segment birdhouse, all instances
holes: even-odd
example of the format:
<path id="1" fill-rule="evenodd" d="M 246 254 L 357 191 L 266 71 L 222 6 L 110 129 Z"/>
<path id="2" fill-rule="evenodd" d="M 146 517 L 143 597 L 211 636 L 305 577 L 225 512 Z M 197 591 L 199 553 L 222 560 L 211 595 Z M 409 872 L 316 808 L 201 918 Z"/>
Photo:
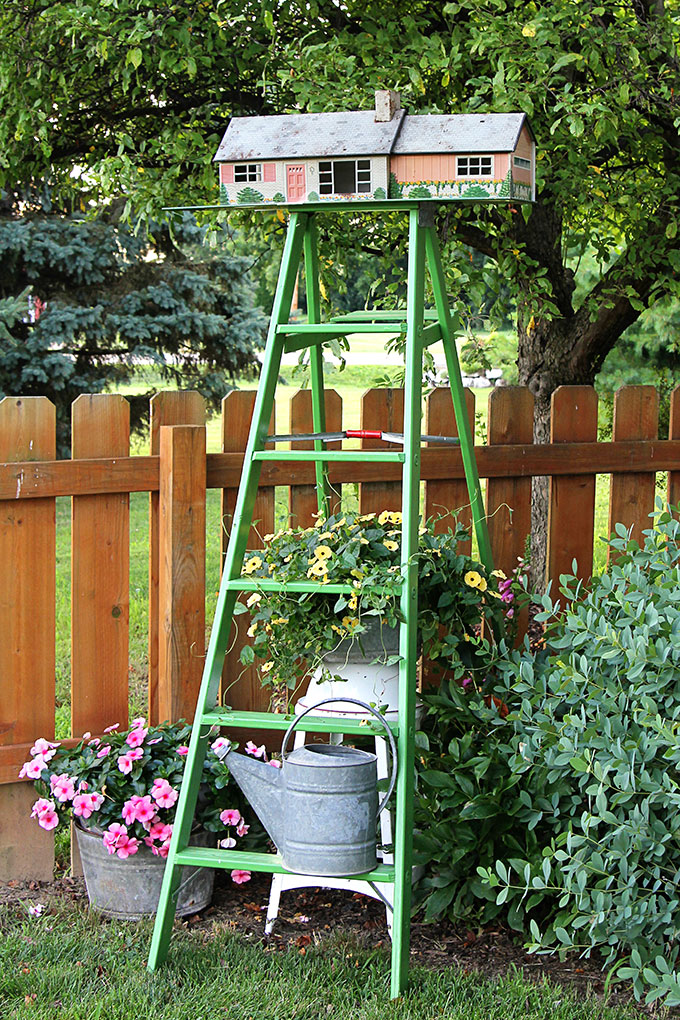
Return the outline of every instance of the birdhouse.
<path id="1" fill-rule="evenodd" d="M 443 201 L 534 201 L 535 192 L 535 139 L 525 114 L 519 113 L 495 114 L 415 115 L 402 110 L 398 93 L 386 90 L 375 93 L 375 110 L 232 118 L 213 160 L 219 165 L 220 201 L 230 205 L 317 203 L 415 199 Z"/>

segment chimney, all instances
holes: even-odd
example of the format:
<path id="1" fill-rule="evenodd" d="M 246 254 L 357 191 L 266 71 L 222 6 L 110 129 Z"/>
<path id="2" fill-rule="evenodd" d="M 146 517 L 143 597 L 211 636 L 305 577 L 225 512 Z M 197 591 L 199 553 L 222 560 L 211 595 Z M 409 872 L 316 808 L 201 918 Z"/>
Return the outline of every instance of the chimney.
<path id="1" fill-rule="evenodd" d="M 394 116 L 401 108 L 401 98 L 398 92 L 391 90 L 381 90 L 375 92 L 375 122 L 390 122 Z"/>

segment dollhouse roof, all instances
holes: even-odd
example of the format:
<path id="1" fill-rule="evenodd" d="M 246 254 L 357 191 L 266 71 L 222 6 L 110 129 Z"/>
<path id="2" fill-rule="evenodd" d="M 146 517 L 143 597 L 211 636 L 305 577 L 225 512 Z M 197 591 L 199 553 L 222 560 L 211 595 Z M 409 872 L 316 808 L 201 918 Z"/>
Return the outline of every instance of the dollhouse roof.
<path id="1" fill-rule="evenodd" d="M 521 113 L 498 114 L 410 115 L 399 109 L 391 121 L 376 121 L 373 110 L 332 113 L 318 113 L 232 118 L 214 158 L 218 162 L 335 157 L 355 157 L 375 155 L 400 155 L 438 153 L 512 152 L 527 118 Z"/>

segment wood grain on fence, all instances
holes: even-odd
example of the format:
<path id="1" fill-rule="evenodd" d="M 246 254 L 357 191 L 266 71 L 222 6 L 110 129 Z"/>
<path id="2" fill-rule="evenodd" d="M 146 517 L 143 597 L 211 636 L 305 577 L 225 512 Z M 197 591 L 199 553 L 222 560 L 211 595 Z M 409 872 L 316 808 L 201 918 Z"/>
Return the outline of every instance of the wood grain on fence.
<path id="1" fill-rule="evenodd" d="M 524 555 L 526 540 L 531 528 L 531 478 L 512 476 L 510 467 L 507 478 L 488 478 L 486 495 L 486 509 L 491 546 L 495 565 L 509 576 L 516 567 L 518 558 Z M 534 399 L 527 387 L 503 387 L 493 390 L 489 397 L 488 414 L 488 447 L 502 447 L 507 444 L 531 444 L 533 432 Z M 502 459 L 503 449 L 496 449 L 496 455 Z"/>
<path id="2" fill-rule="evenodd" d="M 290 527 L 308 527 L 314 524 L 318 508 L 316 485 L 298 485 L 289 487 Z M 303 434 L 313 432 L 311 389 L 297 391 L 290 400 L 289 432 Z M 325 404 L 326 431 L 339 432 L 343 428 L 342 419 L 342 400 L 336 390 L 324 390 Z M 339 486 L 332 492 L 331 507 L 333 514 L 338 509 L 341 490 Z M 314 449 L 314 441 L 303 441 L 292 444 L 292 448 L 296 450 Z M 341 442 L 330 442 L 326 445 L 329 450 L 341 449 Z"/>
<path id="3" fill-rule="evenodd" d="M 242 648 L 247 642 L 247 631 L 250 624 L 250 615 L 246 613 L 234 617 L 222 675 L 222 699 L 237 709 L 267 710 L 268 704 L 268 693 L 263 689 L 256 666 L 242 666 L 239 658 Z M 256 395 L 256 391 L 238 391 L 234 390 L 222 401 L 221 441 L 222 449 L 226 452 L 243 450 L 247 443 Z M 248 542 L 248 549 L 261 548 L 265 535 L 273 532 L 275 528 L 275 492 L 274 487 L 259 485 Z M 221 517 L 222 559 L 223 563 L 232 526 L 237 494 L 237 488 L 221 489 Z M 270 433 L 275 432 L 275 409 L 274 405 L 269 428 Z"/>
<path id="4" fill-rule="evenodd" d="M 368 390 L 362 395 L 361 410 L 361 428 L 399 433 L 403 432 L 404 409 L 404 389 L 385 388 Z M 384 510 L 401 511 L 402 502 L 400 481 L 362 481 L 359 485 L 359 505 L 360 513 L 378 513 Z M 365 439 L 361 441 L 362 449 L 404 449 L 393 444 L 386 444 L 379 440 Z M 384 468 L 392 465 L 373 465 L 373 470 L 369 476 L 384 475 Z M 401 465 L 396 465 L 398 469 L 397 477 L 401 480 Z"/>
<path id="5" fill-rule="evenodd" d="M 572 560 L 577 560 L 578 576 L 587 580 L 592 576 L 595 509 L 595 474 L 570 476 L 552 476 L 550 482 L 548 533 L 547 579 L 552 582 L 553 596 L 559 591 L 559 574 L 572 573 Z M 589 442 L 597 443 L 597 395 L 591 386 L 562 386 L 553 393 L 551 407 L 551 443 Z"/>
<path id="6" fill-rule="evenodd" d="M 159 622 L 158 711 L 161 719 L 175 720 L 193 717 L 205 659 L 205 599 L 206 487 L 205 428 L 201 426 L 163 426 L 160 431 L 159 549 Z"/>
<path id="7" fill-rule="evenodd" d="M 437 533 L 445 531 L 452 526 L 454 514 L 471 533 L 471 511 L 469 494 L 464 479 L 456 479 L 428 480 L 425 489 L 425 519 L 436 518 L 435 529 Z M 434 390 L 428 397 L 426 405 L 426 434 L 458 437 L 459 433 L 455 418 L 450 389 L 441 387 Z M 475 398 L 472 390 L 466 389 L 465 394 L 466 405 L 471 434 L 475 436 Z M 460 551 L 469 555 L 471 548 L 471 540 L 460 544 Z M 443 452 L 447 447 L 428 444 L 428 448 Z"/>
<path id="8" fill-rule="evenodd" d="M 71 732 L 75 737 L 86 731 L 98 733 L 115 722 L 125 729 L 128 719 L 129 553 L 129 492 L 114 494 L 77 496 L 72 499 L 71 664 Z M 128 402 L 120 395 L 80 395 L 72 407 L 72 457 L 129 457 L 130 410 Z"/>
<path id="9" fill-rule="evenodd" d="M 37 737 L 53 738 L 55 721 L 55 597 L 56 537 L 55 500 L 49 497 L 32 500 L 3 501 L 0 505 L 0 742 L 11 752 L 12 746 L 34 741 Z M 41 830 L 29 816 L 35 793 L 29 784 L 18 783 L 17 761 L 0 762 L 0 800 L 0 882 L 24 878 L 46 880 L 52 877 L 54 855 L 52 835 Z M 0 461 L 48 460 L 56 457 L 55 408 L 46 397 L 6 397 L 0 401 Z"/>
<path id="10" fill-rule="evenodd" d="M 655 474 L 651 472 L 632 472 L 625 475 L 612 476 L 610 491 L 609 528 L 610 535 L 614 530 L 614 526 L 619 523 L 632 530 L 632 537 L 642 545 L 643 539 L 642 532 L 650 526 L 649 515 L 653 510 L 655 493 Z M 614 408 L 613 437 L 614 442 L 625 440 L 652 440 L 658 435 L 659 392 L 652 386 L 629 386 L 621 389 L 615 394 Z"/>
<path id="11" fill-rule="evenodd" d="M 158 491 L 151 491 L 149 510 L 149 583 L 148 684 L 148 711 L 150 720 L 154 725 L 161 721 L 158 702 L 159 624 L 159 520 L 158 516 L 159 496 Z M 152 455 L 158 456 L 160 451 L 160 428 L 169 425 L 205 425 L 205 400 L 197 391 L 161 392 L 153 397 L 150 404 L 150 446 Z"/>

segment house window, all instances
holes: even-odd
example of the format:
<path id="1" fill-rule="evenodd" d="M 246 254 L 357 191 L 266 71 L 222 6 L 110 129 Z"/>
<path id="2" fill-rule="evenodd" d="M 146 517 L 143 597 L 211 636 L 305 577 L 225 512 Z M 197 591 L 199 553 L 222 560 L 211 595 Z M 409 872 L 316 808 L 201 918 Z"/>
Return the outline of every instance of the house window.
<path id="1" fill-rule="evenodd" d="M 325 161 L 319 163 L 319 191 L 320 195 L 343 194 L 371 193 L 371 162 L 368 158 L 359 160 Z"/>
<path id="2" fill-rule="evenodd" d="M 255 163 L 253 164 L 236 164 L 234 168 L 234 179 L 236 183 L 257 182 L 261 182 L 263 178 L 262 175 L 262 163 Z"/>
<path id="3" fill-rule="evenodd" d="M 513 158 L 513 163 L 515 167 L 522 169 L 531 170 L 531 160 L 521 157 L 515 156 Z"/>
<path id="4" fill-rule="evenodd" d="M 457 175 L 460 177 L 491 177 L 493 169 L 493 156 L 461 156 L 457 157 Z"/>

